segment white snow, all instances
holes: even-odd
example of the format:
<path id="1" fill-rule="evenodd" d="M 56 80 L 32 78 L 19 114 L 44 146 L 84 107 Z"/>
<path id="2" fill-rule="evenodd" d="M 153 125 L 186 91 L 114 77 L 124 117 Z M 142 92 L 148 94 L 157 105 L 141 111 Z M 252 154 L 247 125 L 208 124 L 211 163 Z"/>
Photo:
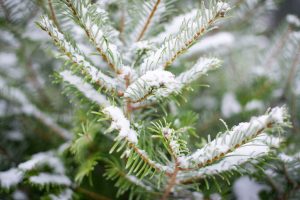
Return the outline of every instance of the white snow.
<path id="1" fill-rule="evenodd" d="M 56 173 L 60 173 L 63 174 L 65 170 L 63 165 L 61 161 L 56 157 L 54 155 L 52 152 L 43 152 L 33 155 L 31 159 L 27 161 L 20 164 L 19 164 L 18 168 L 21 170 L 25 171 L 29 171 L 41 166 L 46 165 L 52 168 Z"/>
<path id="2" fill-rule="evenodd" d="M 268 189 L 268 187 L 264 185 L 260 184 L 255 181 L 251 179 L 247 176 L 245 176 L 236 180 L 233 186 L 233 190 L 237 200 L 260 200 L 259 193 L 264 190 Z"/>
<path id="3" fill-rule="evenodd" d="M 20 131 L 16 130 L 11 130 L 13 131 L 6 132 L 7 138 L 12 141 L 22 141 L 24 138 L 24 136 Z"/>
<path id="4" fill-rule="evenodd" d="M 218 2 L 217 5 L 217 9 L 219 12 L 223 12 L 224 13 L 230 10 L 231 9 L 229 4 L 224 2 Z"/>
<path id="5" fill-rule="evenodd" d="M 131 81 L 136 79 L 137 77 L 137 73 L 135 69 L 131 67 L 127 66 L 123 66 L 120 70 L 122 72 L 118 75 L 120 79 L 124 81 L 127 78 L 129 78 Z"/>
<path id="6" fill-rule="evenodd" d="M 198 192 L 193 192 L 192 195 L 193 198 L 191 199 L 196 200 L 204 200 L 204 195 L 202 193 Z"/>
<path id="7" fill-rule="evenodd" d="M 284 107 L 280 108 L 274 108 L 268 113 L 259 117 L 253 117 L 249 122 L 245 122 L 241 123 L 237 126 L 234 126 L 231 130 L 224 133 L 209 143 L 204 146 L 203 148 L 199 149 L 185 159 L 189 160 L 189 165 L 205 164 L 209 161 L 211 161 L 216 157 L 218 157 L 223 154 L 224 156 L 230 150 L 234 148 L 235 149 L 237 145 L 242 145 L 245 140 L 256 138 L 260 142 L 264 144 L 263 146 L 269 147 L 270 146 L 274 147 L 278 147 L 281 141 L 281 138 L 271 137 L 266 135 L 262 133 L 258 136 L 255 135 L 260 131 L 264 130 L 270 124 L 274 123 L 279 125 L 284 124 L 284 119 L 286 114 L 286 110 Z M 257 147 L 258 150 L 263 147 Z M 247 150 L 245 147 L 241 150 Z M 235 151 L 240 151 L 239 148 Z"/>
<path id="8" fill-rule="evenodd" d="M 105 96 L 102 95 L 94 89 L 92 85 L 89 84 L 77 76 L 72 74 L 72 72 L 68 71 L 62 71 L 64 72 L 60 72 L 60 74 L 64 80 L 64 81 L 68 82 L 72 85 L 76 87 L 82 94 L 92 101 L 97 103 L 98 105 L 103 106 L 109 106 L 110 104 L 107 100 Z"/>
<path id="9" fill-rule="evenodd" d="M 236 98 L 234 94 L 235 93 L 229 92 L 224 94 L 221 105 L 221 111 L 222 115 L 226 118 L 228 118 L 236 114 L 241 112 L 242 108 L 240 104 Z"/>
<path id="10" fill-rule="evenodd" d="M 67 186 L 71 185 L 71 181 L 70 180 L 67 176 L 60 174 L 53 174 L 45 173 L 41 173 L 35 176 L 31 176 L 29 179 L 30 182 L 36 184 L 41 185 L 52 184 L 63 185 Z"/>
<path id="11" fill-rule="evenodd" d="M 288 14 L 286 18 L 286 19 L 288 23 L 298 27 L 300 26 L 300 20 L 297 16 L 289 14 Z"/>
<path id="12" fill-rule="evenodd" d="M 124 116 L 124 114 L 120 108 L 114 106 L 110 106 L 103 109 L 103 113 L 104 113 L 109 116 L 112 120 L 111 127 L 110 126 L 109 130 L 119 130 L 118 140 L 121 140 L 125 138 L 130 142 L 134 144 L 136 144 L 138 143 L 136 131 L 130 128 L 130 123 L 128 119 Z"/>
<path id="13" fill-rule="evenodd" d="M 280 153 L 278 156 L 280 160 L 286 163 L 288 163 L 296 161 L 300 161 L 300 153 L 297 153 L 291 156 L 292 155 L 288 155 L 284 153 Z"/>
<path id="14" fill-rule="evenodd" d="M 218 162 L 214 164 L 198 169 L 200 170 L 189 172 L 183 172 L 179 175 L 179 179 L 184 179 L 187 177 L 200 177 L 217 174 L 225 171 L 237 169 L 237 165 L 238 166 L 254 159 L 257 159 L 268 154 L 270 150 L 270 146 L 264 142 L 266 141 L 264 140 L 269 140 L 267 134 L 261 134 L 256 138 L 245 144 L 237 148 L 230 153 L 226 154 L 226 156 Z"/>
<path id="15" fill-rule="evenodd" d="M 134 102 L 136 102 L 150 95 L 152 95 L 148 97 L 154 96 L 154 98 L 158 98 L 166 97 L 172 93 L 177 92 L 179 92 L 178 91 L 180 87 L 180 83 L 176 80 L 174 75 L 170 72 L 162 70 L 155 70 L 153 71 L 149 71 L 137 80 L 130 85 L 125 92 L 124 96 L 125 98 L 129 98 Z"/>
<path id="16" fill-rule="evenodd" d="M 177 78 L 177 80 L 181 82 L 183 84 L 188 84 L 196 80 L 207 73 L 209 71 L 217 68 L 220 64 L 220 60 L 219 60 L 215 58 L 200 58 L 194 66 L 190 69 L 180 74 Z"/>
<path id="17" fill-rule="evenodd" d="M 15 168 L 8 169 L 10 170 L 0 172 L 0 184 L 2 188 L 10 189 L 10 188 L 15 186 L 22 181 L 23 177 L 23 172 Z"/>
<path id="18" fill-rule="evenodd" d="M 28 198 L 25 192 L 24 192 L 20 190 L 15 190 L 17 191 L 13 192 L 12 196 L 13 200 L 27 200 Z"/>
<path id="19" fill-rule="evenodd" d="M 0 55 L 0 64 L 1 68 L 17 67 L 16 66 L 17 62 L 17 58 L 15 54 L 13 53 L 5 52 L 1 52 Z"/>
<path id="20" fill-rule="evenodd" d="M 252 100 L 248 102 L 247 103 L 245 106 L 245 110 L 248 111 L 256 110 L 261 111 L 265 108 L 264 103 L 262 101 L 254 99 L 255 100 Z"/>
<path id="21" fill-rule="evenodd" d="M 141 187 L 147 190 L 148 191 L 153 191 L 151 187 L 144 184 L 142 180 L 138 179 L 136 176 L 130 175 L 126 175 L 126 178 L 130 181 L 136 185 Z"/>
<path id="22" fill-rule="evenodd" d="M 70 189 L 65 189 L 63 192 L 57 195 L 50 195 L 50 198 L 53 200 L 72 200 L 73 191 Z"/>
<path id="23" fill-rule="evenodd" d="M 181 156 L 177 158 L 178 164 L 179 162 L 180 167 L 184 168 L 188 168 L 189 166 L 189 159 L 188 161 L 187 157 L 183 156 Z"/>
<path id="24" fill-rule="evenodd" d="M 217 193 L 214 193 L 210 195 L 210 200 L 222 200 L 222 199 L 221 195 Z"/>
<path id="25" fill-rule="evenodd" d="M 271 118 L 275 121 L 279 123 L 283 123 L 286 116 L 286 112 L 285 108 L 276 107 L 272 109 L 270 113 L 269 113 Z"/>

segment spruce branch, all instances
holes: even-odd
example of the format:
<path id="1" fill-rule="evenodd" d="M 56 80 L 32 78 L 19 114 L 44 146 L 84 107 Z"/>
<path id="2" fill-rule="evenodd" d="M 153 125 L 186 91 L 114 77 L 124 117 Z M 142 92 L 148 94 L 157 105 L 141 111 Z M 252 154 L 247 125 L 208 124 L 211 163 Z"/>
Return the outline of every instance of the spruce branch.
<path id="1" fill-rule="evenodd" d="M 207 74 L 208 71 L 213 70 L 219 67 L 220 66 L 220 62 L 218 59 L 214 58 L 200 58 L 193 67 L 182 73 L 176 78 L 182 85 L 183 86 L 189 84 L 194 81 L 198 79 L 202 76 L 206 74 Z"/>
<path id="2" fill-rule="evenodd" d="M 114 29 L 107 25 L 108 21 L 108 17 L 106 12 L 102 9 L 97 9 L 95 5 L 92 5 L 89 0 L 64 0 L 64 2 L 69 9 L 71 15 L 75 22 L 79 24 L 84 30 L 87 36 L 91 42 L 96 48 L 96 49 L 102 57 L 104 61 L 106 61 L 111 68 L 118 74 L 120 74 L 120 70 L 122 67 L 122 59 L 120 54 L 117 49 L 117 46 L 110 42 L 110 39 L 113 37 L 110 35 L 116 34 Z"/>
<path id="3" fill-rule="evenodd" d="M 261 157 L 268 155 L 270 152 L 272 147 L 276 147 L 278 148 L 280 140 L 276 138 L 268 136 L 266 133 L 262 133 L 255 138 L 240 146 L 236 148 L 216 163 L 207 166 L 194 171 L 180 173 L 178 177 L 178 182 L 182 184 L 188 184 L 196 181 L 200 179 L 204 179 L 210 176 L 220 174 L 223 172 L 233 170 L 238 170 L 243 163 L 254 161 L 252 160 L 257 160 Z"/>
<path id="4" fill-rule="evenodd" d="M 157 70 L 153 71 L 149 71 L 134 82 L 127 88 L 124 94 L 124 97 L 128 99 L 129 102 L 136 103 L 141 102 L 147 99 L 158 99 L 169 96 L 169 94 L 174 93 L 178 93 L 179 91 L 180 84 L 181 83 L 176 80 L 174 75 L 170 72 L 162 70 Z"/>
<path id="5" fill-rule="evenodd" d="M 232 130 L 226 132 L 215 139 L 203 147 L 184 159 L 182 159 L 181 165 L 182 169 L 197 168 L 201 168 L 219 160 L 245 143 L 263 133 L 266 129 L 271 128 L 284 126 L 288 126 L 288 115 L 285 107 L 276 107 L 271 110 L 266 114 L 256 118 L 254 118 L 249 122 L 245 123 L 241 123 L 237 126 L 233 127 Z"/>
<path id="6" fill-rule="evenodd" d="M 117 197 L 121 195 L 127 191 L 130 190 L 131 192 L 130 196 L 133 197 L 140 198 L 146 196 L 150 194 L 154 194 L 156 193 L 150 182 L 142 180 L 137 177 L 133 175 L 128 175 L 126 171 L 124 171 L 124 167 L 114 159 L 112 160 L 105 160 L 106 164 L 106 171 L 104 175 L 107 179 L 116 181 L 115 185 L 116 187 L 117 185 L 118 189 Z"/>
<path id="7" fill-rule="evenodd" d="M 176 58 L 183 53 L 194 43 L 207 31 L 209 30 L 216 21 L 224 16 L 226 12 L 230 9 L 228 4 L 221 2 L 216 2 L 215 0 L 211 0 L 209 8 L 205 8 L 203 3 L 200 9 L 195 16 L 190 19 L 183 21 L 178 33 L 170 36 L 166 39 L 158 50 L 151 53 L 149 57 L 145 59 L 140 68 L 140 74 L 143 74 L 149 71 L 157 69 L 164 69 L 173 63 Z"/>
<path id="8" fill-rule="evenodd" d="M 150 168 L 146 168 L 144 165 L 145 171 L 145 175 L 148 174 L 150 169 L 153 168 L 159 172 L 163 172 L 170 175 L 173 170 L 169 166 L 165 166 L 152 160 L 147 153 L 143 150 L 139 148 L 138 143 L 138 135 L 136 131 L 130 127 L 130 122 L 126 118 L 120 108 L 114 106 L 110 106 L 103 109 L 103 113 L 107 116 L 112 119 L 111 127 L 107 131 L 118 130 L 119 132 L 118 136 L 115 139 L 116 142 L 110 152 L 112 153 L 120 144 L 119 151 L 124 148 L 126 144 L 129 149 L 131 149 L 130 153 L 131 159 L 128 159 L 127 166 L 133 169 L 136 167 L 138 160 L 136 157 L 137 156 L 141 158 L 141 161 L 145 162 Z"/>
<path id="9" fill-rule="evenodd" d="M 83 80 L 79 77 L 75 75 L 73 75 L 71 71 L 61 71 L 60 74 L 64 81 L 69 83 L 69 84 L 74 86 L 79 91 L 84 94 L 85 98 L 86 97 L 93 102 L 96 102 L 99 106 L 104 107 L 106 107 L 110 105 L 109 101 L 107 100 L 105 96 L 102 95 L 94 89 L 92 85 L 89 84 Z"/>
<path id="10" fill-rule="evenodd" d="M 117 86 L 115 81 L 110 77 L 104 74 L 95 67 L 88 61 L 86 60 L 85 55 L 83 55 L 75 45 L 70 43 L 61 32 L 59 32 L 57 28 L 54 26 L 49 18 L 45 16 L 43 16 L 41 21 L 37 23 L 40 28 L 49 34 L 54 43 L 65 56 L 69 59 L 71 63 L 75 64 L 81 71 L 83 75 L 87 76 L 91 78 L 92 82 L 99 84 L 100 86 L 105 88 L 108 90 L 117 91 Z"/>

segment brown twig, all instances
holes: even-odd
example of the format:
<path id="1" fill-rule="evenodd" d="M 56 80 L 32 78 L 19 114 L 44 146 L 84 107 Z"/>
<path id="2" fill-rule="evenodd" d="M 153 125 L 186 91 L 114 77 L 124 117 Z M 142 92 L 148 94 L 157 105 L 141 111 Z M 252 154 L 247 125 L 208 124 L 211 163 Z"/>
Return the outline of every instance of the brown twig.
<path id="1" fill-rule="evenodd" d="M 273 58 L 276 58 L 282 50 L 285 43 L 286 42 L 291 31 L 290 27 L 288 27 L 288 29 L 286 31 L 279 40 L 277 44 L 278 44 L 276 48 L 275 47 L 267 57 L 265 60 L 265 62 L 263 64 L 264 67 L 269 66 L 271 66 L 273 63 L 275 59 Z"/>
<path id="2" fill-rule="evenodd" d="M 120 27 L 119 25 L 120 29 L 119 27 L 120 34 L 119 36 L 121 41 L 124 43 L 124 39 L 123 35 L 125 30 L 125 13 L 124 8 L 123 6 L 121 12 Z"/>
<path id="3" fill-rule="evenodd" d="M 111 200 L 110 198 L 103 196 L 94 192 L 88 190 L 81 187 L 78 187 L 74 189 L 76 191 L 85 195 L 89 197 L 89 199 L 98 200 Z"/>
<path id="4" fill-rule="evenodd" d="M 179 168 L 179 163 L 177 162 L 176 161 L 175 166 L 176 164 L 175 169 L 173 173 L 170 178 L 169 182 L 161 199 L 162 200 L 167 200 L 173 187 L 176 185 L 176 178 L 178 173 L 180 169 Z"/>
<path id="5" fill-rule="evenodd" d="M 137 41 L 140 41 L 143 37 L 148 28 L 153 17 L 155 13 L 156 12 L 159 5 L 161 1 L 162 0 L 157 0 L 147 20 L 141 32 L 138 37 Z"/>
<path id="6" fill-rule="evenodd" d="M 294 59 L 293 60 L 292 65 L 289 71 L 287 82 L 285 88 L 284 92 L 285 91 L 287 91 L 292 83 L 292 82 L 294 79 L 296 72 L 296 70 L 300 61 L 300 47 L 296 50 L 296 54 Z"/>
<path id="7" fill-rule="evenodd" d="M 50 0 L 48 0 L 48 4 L 50 11 L 51 18 L 53 22 L 56 26 L 59 31 L 61 32 L 61 29 L 57 19 L 55 13 L 52 3 L 52 1 Z"/>

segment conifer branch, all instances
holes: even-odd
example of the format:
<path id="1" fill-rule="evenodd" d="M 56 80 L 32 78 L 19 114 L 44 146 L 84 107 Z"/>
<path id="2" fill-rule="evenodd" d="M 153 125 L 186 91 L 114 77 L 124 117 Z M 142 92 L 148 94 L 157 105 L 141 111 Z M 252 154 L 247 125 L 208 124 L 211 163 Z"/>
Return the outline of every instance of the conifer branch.
<path id="1" fill-rule="evenodd" d="M 117 86 L 114 80 L 108 76 L 104 74 L 95 67 L 88 61 L 86 59 L 84 55 L 80 52 L 76 46 L 72 44 L 67 40 L 66 39 L 63 34 L 58 31 L 58 30 L 47 17 L 44 16 L 41 21 L 38 24 L 42 30 L 43 30 L 49 34 L 54 43 L 65 56 L 74 64 L 79 68 L 84 75 L 90 77 L 94 83 L 96 83 L 105 88 L 109 90 L 116 91 L 117 91 Z"/>
<path id="2" fill-rule="evenodd" d="M 96 48 L 96 49 L 102 57 L 105 62 L 107 62 L 110 67 L 118 74 L 120 74 L 120 69 L 122 66 L 122 60 L 116 46 L 109 41 L 110 39 L 108 34 L 112 34 L 112 29 L 109 27 L 103 27 L 106 21 L 107 15 L 104 10 L 97 9 L 87 0 L 73 1 L 75 0 L 64 0 L 65 4 L 70 10 L 71 15 L 72 15 L 74 20 L 83 28 L 87 36 L 92 43 Z"/>
<path id="3" fill-rule="evenodd" d="M 263 133 L 267 128 L 272 128 L 280 126 L 284 126 L 288 125 L 288 119 L 289 117 L 285 107 L 279 108 L 278 107 L 271 110 L 266 114 L 256 118 L 253 118 L 250 122 L 246 123 L 242 123 L 218 137 L 191 155 L 181 160 L 181 168 L 185 170 L 189 170 L 195 167 L 202 168 L 210 164 L 219 160 L 242 145 L 247 143 L 250 140 L 255 138 L 259 135 Z"/>
<path id="4" fill-rule="evenodd" d="M 178 182 L 181 184 L 189 184 L 202 179 L 231 170 L 238 170 L 241 165 L 245 163 L 257 160 L 261 157 L 266 156 L 271 151 L 271 147 L 278 147 L 279 143 L 277 138 L 273 138 L 264 133 L 242 145 L 238 147 L 228 154 L 218 162 L 214 164 L 204 167 L 194 171 L 186 172 L 182 171 L 178 176 Z"/>
<path id="5" fill-rule="evenodd" d="M 168 166 L 164 166 L 154 161 L 150 158 L 146 152 L 138 147 L 138 136 L 135 130 L 131 129 L 130 126 L 130 122 L 125 117 L 123 113 L 120 108 L 113 106 L 109 106 L 104 109 L 103 112 L 105 114 L 112 119 L 112 123 L 110 128 L 107 130 L 111 131 L 113 130 L 117 130 L 119 131 L 119 135 L 114 139 L 118 142 L 122 142 L 125 144 L 127 143 L 130 148 L 146 163 L 153 168 L 159 172 L 165 172 L 166 174 L 170 174 L 173 170 L 169 167 Z M 111 153 L 113 150 L 112 148 Z"/>
<path id="6" fill-rule="evenodd" d="M 155 13 L 156 12 L 159 5 L 161 1 L 162 0 L 156 0 L 156 2 L 153 7 L 150 14 L 147 19 L 145 25 L 143 27 L 141 32 L 138 36 L 137 41 L 140 41 L 143 37 L 148 28 L 153 17 Z"/>
<path id="7" fill-rule="evenodd" d="M 204 5 L 204 4 L 195 16 L 187 21 L 183 21 L 179 31 L 176 35 L 172 35 L 164 41 L 164 42 L 158 50 L 151 53 L 149 57 L 145 59 L 140 68 L 140 74 L 143 74 L 149 71 L 157 69 L 164 69 L 173 63 L 176 58 L 183 53 L 195 42 L 207 31 L 211 28 L 211 27 L 216 21 L 224 16 L 226 12 L 230 9 L 228 4 L 214 1 L 212 1 L 210 6 L 207 10 Z"/>
<path id="8" fill-rule="evenodd" d="M 106 107 L 110 105 L 109 101 L 106 98 L 106 97 L 100 94 L 89 84 L 84 81 L 79 77 L 74 75 L 69 71 L 62 71 L 64 72 L 60 72 L 60 74 L 64 81 L 67 82 L 75 87 L 89 99 L 93 102 L 96 102 L 99 106 L 104 107 Z"/>
<path id="9" fill-rule="evenodd" d="M 133 103 L 138 103 L 150 98 L 155 99 L 153 100 L 158 99 L 169 96 L 169 94 L 179 92 L 180 84 L 175 78 L 175 76 L 170 72 L 162 70 L 157 70 L 153 71 L 149 71 L 134 82 L 127 88 L 123 96 Z"/>

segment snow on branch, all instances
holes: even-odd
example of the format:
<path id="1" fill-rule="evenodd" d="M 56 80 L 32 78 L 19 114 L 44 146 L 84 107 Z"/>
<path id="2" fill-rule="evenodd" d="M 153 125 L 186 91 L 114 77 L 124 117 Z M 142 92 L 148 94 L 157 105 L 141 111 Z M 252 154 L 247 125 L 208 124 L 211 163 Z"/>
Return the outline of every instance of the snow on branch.
<path id="1" fill-rule="evenodd" d="M 167 97 L 169 94 L 178 92 L 180 88 L 180 82 L 176 80 L 174 75 L 170 72 L 162 70 L 156 70 L 152 71 L 149 71 L 137 80 L 130 85 L 125 92 L 124 97 L 129 99 L 132 103 L 140 102 L 147 99 L 151 98 L 158 99 L 165 97 Z"/>
<path id="2" fill-rule="evenodd" d="M 65 56 L 67 56 L 71 62 L 77 65 L 81 68 L 84 74 L 85 75 L 91 78 L 92 81 L 99 84 L 107 89 L 112 90 L 116 90 L 117 85 L 115 81 L 110 77 L 104 74 L 95 67 L 88 61 L 87 61 L 85 57 L 75 45 L 76 44 L 72 44 L 65 38 L 63 34 L 59 32 L 57 28 L 53 25 L 52 21 L 47 17 L 43 16 L 41 21 L 38 24 L 42 30 L 46 31 L 52 39 L 55 44 Z"/>
<path id="3" fill-rule="evenodd" d="M 38 153 L 33 155 L 30 160 L 27 161 L 20 164 L 19 164 L 18 168 L 22 171 L 25 172 L 33 170 L 40 167 L 47 166 L 51 167 L 54 172 L 60 174 L 64 174 L 65 170 L 64 166 L 59 158 L 58 158 L 51 152 L 41 152 L 43 153 Z"/>
<path id="4" fill-rule="evenodd" d="M 106 131 L 118 130 L 119 134 L 116 138 L 116 143 L 112 149 L 114 149 L 118 143 L 123 142 L 123 144 L 129 143 L 129 148 L 130 148 L 129 152 L 135 152 L 135 154 L 139 157 L 152 168 L 160 172 L 165 172 L 169 174 L 173 171 L 172 170 L 169 166 L 165 166 L 152 160 L 146 152 L 138 147 L 138 135 L 136 131 L 130 127 L 130 121 L 125 117 L 123 111 L 119 108 L 114 106 L 110 106 L 103 109 L 103 113 L 109 117 L 112 121 L 110 128 Z M 132 155 L 134 154 L 130 153 L 128 153 Z M 120 146 L 123 147 L 123 145 Z"/>
<path id="5" fill-rule="evenodd" d="M 76 88 L 87 98 L 93 102 L 97 103 L 99 106 L 106 107 L 110 105 L 109 101 L 106 98 L 106 97 L 102 95 L 93 88 L 93 86 L 83 80 L 82 78 L 75 75 L 73 75 L 71 71 L 61 71 L 60 74 L 64 81 L 68 82 L 70 84 Z"/>
<path id="6" fill-rule="evenodd" d="M 262 133 L 257 137 L 242 145 L 226 155 L 223 159 L 216 163 L 202 168 L 196 171 L 182 172 L 179 177 L 179 181 L 182 183 L 185 183 L 212 175 L 219 174 L 225 171 L 232 170 L 237 170 L 239 166 L 249 161 L 254 160 L 267 155 L 270 151 L 272 146 L 278 148 L 280 143 L 280 139 L 273 137 L 267 135 L 266 133 Z"/>
<path id="7" fill-rule="evenodd" d="M 131 182 L 132 183 L 146 190 L 147 191 L 153 192 L 151 191 L 153 191 L 152 187 L 149 186 L 145 184 L 144 183 L 142 180 L 138 179 L 138 177 L 131 175 L 125 175 L 125 178 Z"/>
<path id="8" fill-rule="evenodd" d="M 151 70 L 159 69 L 163 69 L 171 65 L 178 56 L 183 53 L 202 36 L 205 32 L 209 30 L 214 23 L 220 18 L 224 17 L 225 13 L 230 9 L 229 5 L 227 3 L 219 2 L 211 0 L 209 8 L 205 8 L 204 3 L 195 15 L 189 19 L 183 21 L 179 31 L 177 34 L 170 35 L 164 42 L 160 48 L 156 51 L 152 52 L 150 56 L 144 60 L 140 68 L 140 73 L 143 74 Z"/>
<path id="9" fill-rule="evenodd" d="M 244 122 L 234 127 L 207 144 L 202 148 L 198 150 L 189 156 L 185 158 L 181 165 L 182 168 L 188 168 L 203 167 L 209 164 L 218 160 L 234 150 L 248 141 L 256 137 L 268 128 L 278 127 L 287 125 L 288 117 L 287 111 L 285 107 L 277 107 L 274 108 L 264 115 L 257 117 L 252 118 L 250 122 Z"/>
<path id="10" fill-rule="evenodd" d="M 288 14 L 286 18 L 287 22 L 291 25 L 294 25 L 296 27 L 300 27 L 300 20 L 297 16 L 289 14 L 289 16 Z"/>
<path id="11" fill-rule="evenodd" d="M 34 105 L 31 103 L 23 92 L 17 88 L 11 87 L 2 79 L 0 79 L 0 88 L 2 88 L 2 95 L 11 100 L 14 101 L 20 105 L 22 113 L 28 116 L 32 116 L 34 117 L 50 128 L 61 137 L 67 140 L 71 139 L 72 138 L 72 134 L 68 131 L 65 129 L 61 127 L 50 117 L 45 113 L 40 110 Z"/>
<path id="12" fill-rule="evenodd" d="M 71 181 L 65 174 L 65 170 L 64 166 L 59 158 L 55 156 L 54 152 L 48 151 L 50 152 L 44 152 L 35 154 L 29 160 L 19 164 L 17 168 L 12 168 L 6 171 L 0 173 L 0 187 L 8 189 L 15 186 L 25 179 L 27 179 L 27 176 L 30 176 L 28 180 L 33 184 L 43 186 L 47 184 L 68 186 L 71 185 Z M 54 174 L 46 173 L 40 173 L 37 175 L 33 175 L 30 173 L 26 173 L 34 170 L 38 171 L 46 166 L 50 167 L 53 173 Z"/>
<path id="13" fill-rule="evenodd" d="M 186 85 L 196 80 L 207 73 L 209 71 L 218 68 L 221 62 L 219 60 L 215 58 L 200 58 L 194 66 L 190 69 L 182 73 L 176 78 L 182 85 Z"/>
<path id="14" fill-rule="evenodd" d="M 110 42 L 110 40 L 114 40 L 116 43 L 116 37 L 111 37 L 118 35 L 114 29 L 110 26 L 108 26 L 109 22 L 108 15 L 106 11 L 94 5 L 88 0 L 64 0 L 64 4 L 65 3 L 69 9 L 69 13 L 74 21 L 80 25 L 84 30 L 87 36 L 91 42 L 96 48 L 99 53 L 102 57 L 115 72 L 119 73 L 120 68 L 122 67 L 122 61 L 121 56 L 117 49 L 116 45 Z"/>
<path id="15" fill-rule="evenodd" d="M 67 176 L 60 174 L 41 173 L 40 173 L 38 175 L 32 176 L 29 179 L 30 182 L 35 185 L 43 185 L 41 186 L 48 185 L 60 185 L 69 186 L 71 185 L 71 181 Z"/>
<path id="16" fill-rule="evenodd" d="M 119 134 L 116 140 L 121 140 L 125 138 L 131 143 L 136 144 L 138 143 L 137 135 L 136 131 L 130 128 L 130 123 L 128 119 L 124 116 L 123 111 L 119 108 L 114 106 L 110 106 L 103 109 L 103 113 L 104 113 L 112 119 L 111 127 L 107 130 L 118 130 L 119 132 Z"/>
<path id="17" fill-rule="evenodd" d="M 15 186 L 23 180 L 23 172 L 22 172 L 15 168 L 8 169 L 10 170 L 0 172 L 0 184 L 1 188 L 10 189 L 10 188 Z"/>

